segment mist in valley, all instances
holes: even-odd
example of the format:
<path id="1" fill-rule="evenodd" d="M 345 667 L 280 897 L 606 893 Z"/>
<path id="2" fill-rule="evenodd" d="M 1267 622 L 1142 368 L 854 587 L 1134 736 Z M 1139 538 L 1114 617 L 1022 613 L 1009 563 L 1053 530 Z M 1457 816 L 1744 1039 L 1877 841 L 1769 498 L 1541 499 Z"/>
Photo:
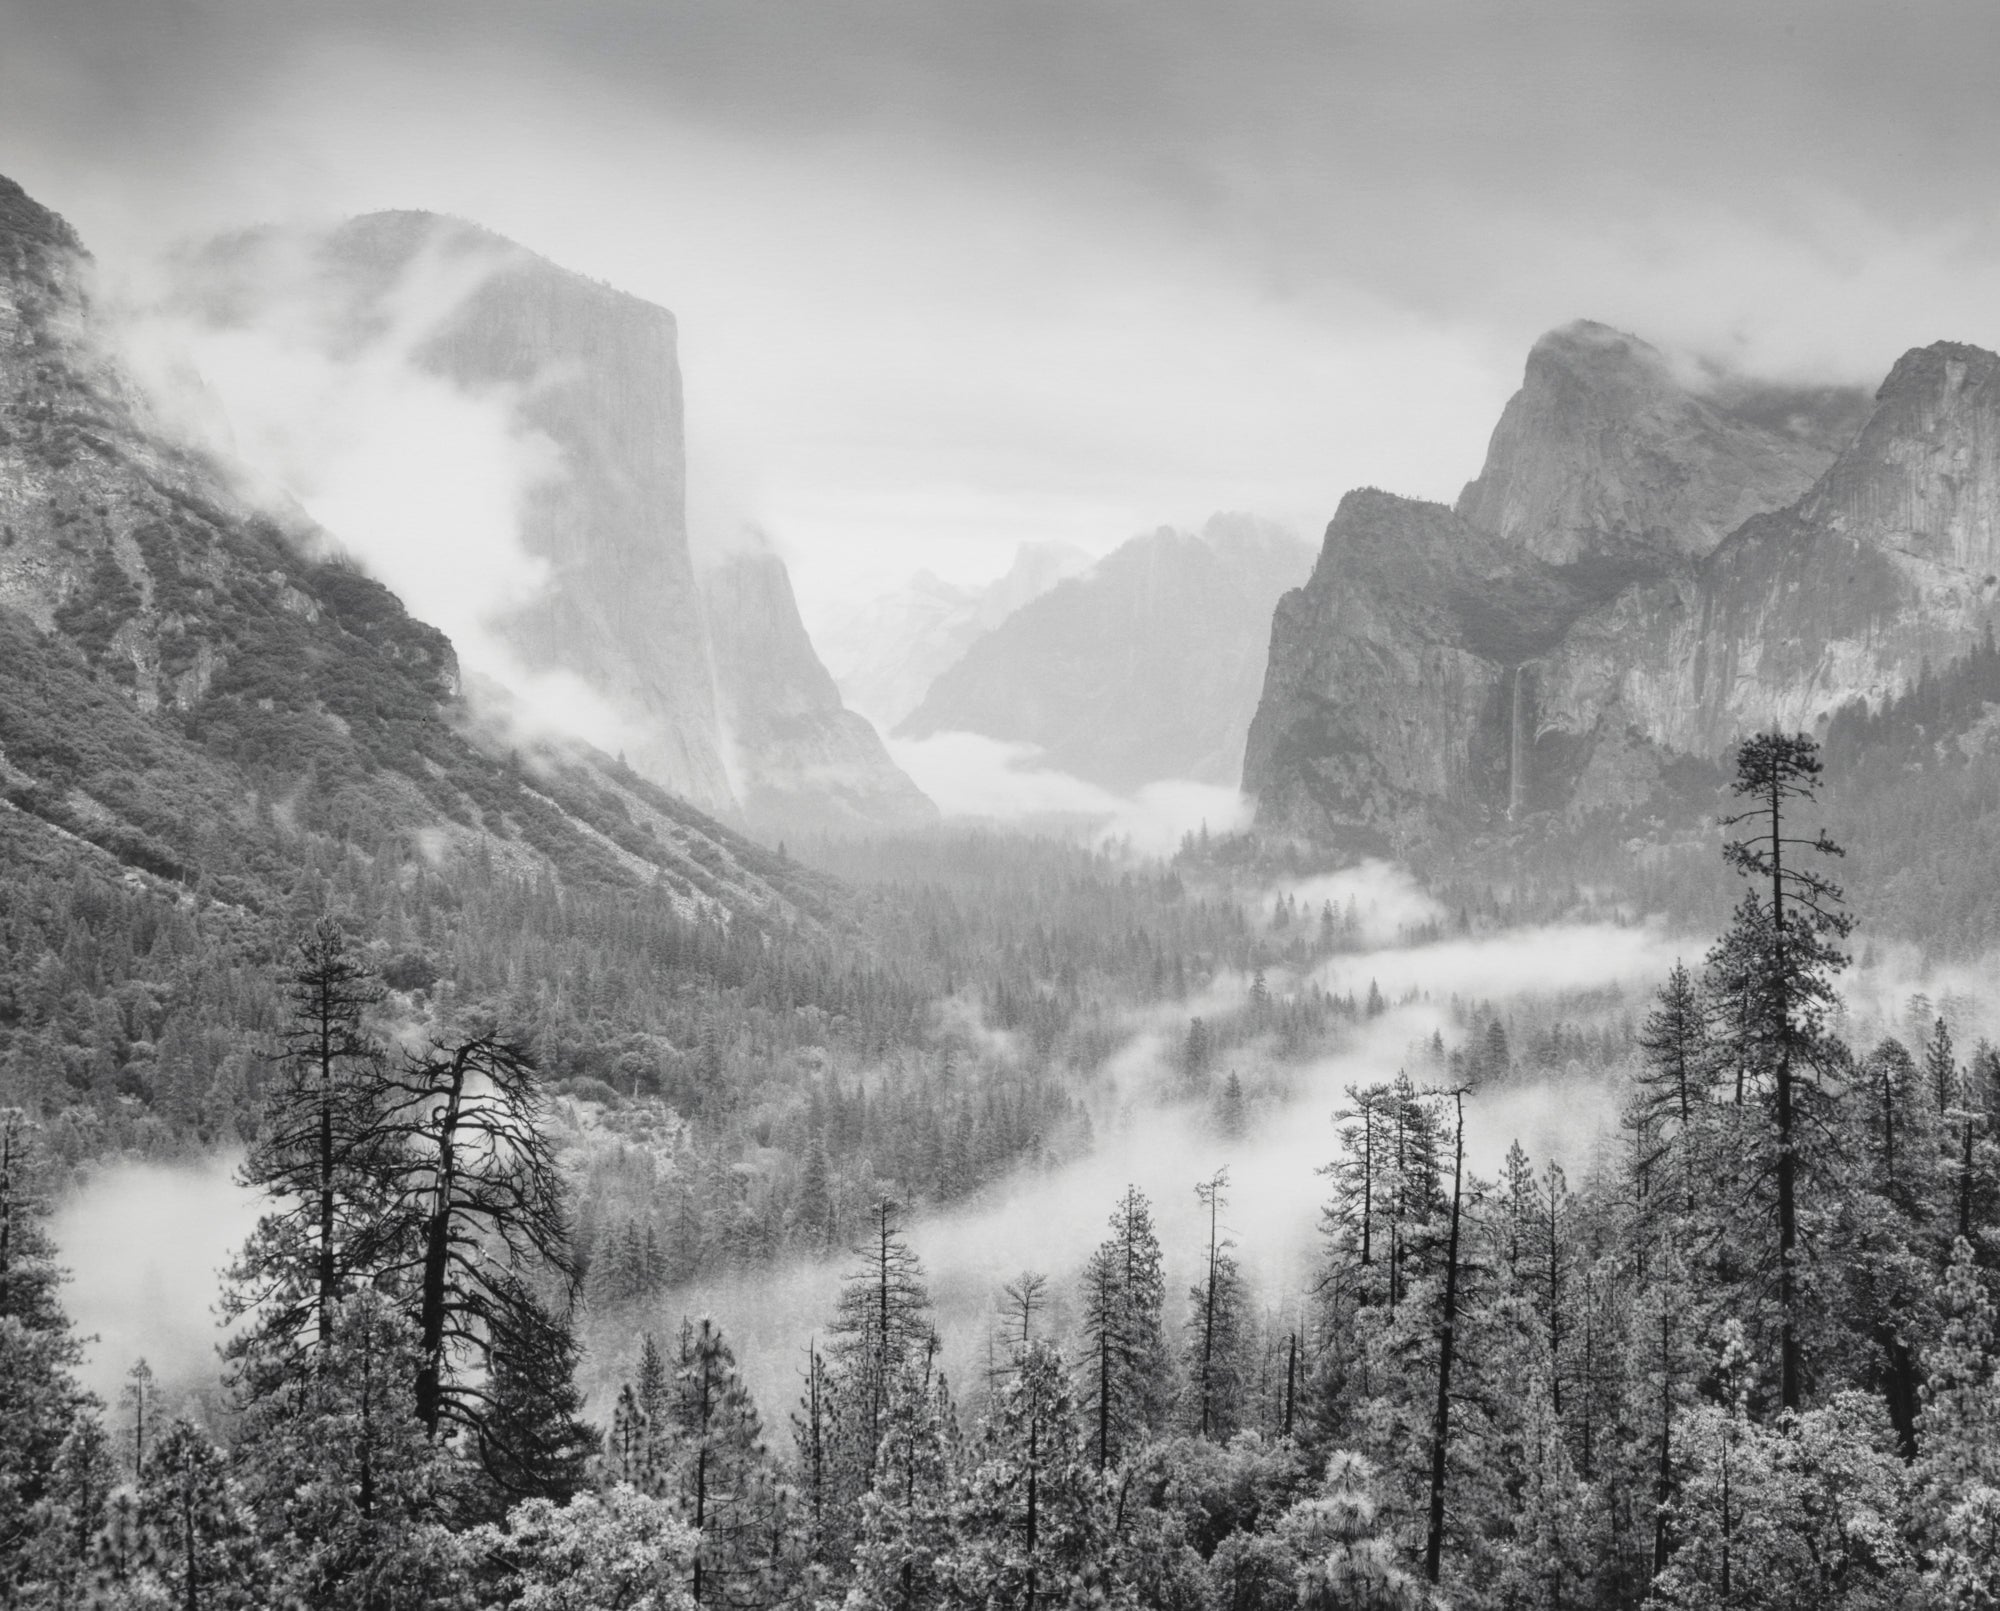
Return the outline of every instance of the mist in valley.
<path id="1" fill-rule="evenodd" d="M 1201 1268 L 1207 1225 L 1193 1185 L 1228 1170 L 1226 1228 L 1260 1311 L 1281 1327 L 1298 1324 L 1324 1252 L 1319 1218 L 1347 1091 L 1408 1074 L 1421 1090 L 1450 1083 L 1433 1045 L 1460 1050 L 1488 1015 L 1631 1025 L 1676 960 L 1698 961 L 1703 942 L 1645 921 L 1552 923 L 1488 933 L 1432 937 L 1450 914 L 1401 867 L 1374 860 L 1340 872 L 1235 887 L 1220 879 L 1207 890 L 1261 927 L 1288 900 L 1304 926 L 1338 913 L 1355 946 L 1305 970 L 1265 969 L 1265 986 L 1276 1003 L 1305 987 L 1382 1004 L 1379 1013 L 1336 1032 L 1332 1049 L 1301 1058 L 1282 1057 L 1269 1035 L 1233 1047 L 1192 1091 L 1182 1061 L 1191 1019 L 1218 1026 L 1249 1011 L 1253 977 L 1225 969 L 1180 1000 L 1108 1007 L 1116 1047 L 1099 1062 L 1054 1071 L 1086 1104 L 1092 1141 L 1081 1157 L 1017 1169 L 960 1206 L 910 1211 L 902 1226 L 924 1265 L 948 1375 L 976 1392 L 994 1361 L 1002 1285 L 1030 1269 L 1050 1279 L 1049 1334 L 1074 1336 L 1078 1276 L 1123 1189 L 1134 1184 L 1151 1199 L 1166 1259 L 1170 1322 L 1178 1325 Z M 142 1354 L 171 1390 L 203 1388 L 217 1371 L 216 1278 L 259 1212 L 220 1159 L 197 1167 L 117 1164 L 89 1177 L 54 1220 L 81 1327 L 93 1335 L 86 1380 L 104 1395 Z M 851 1255 L 845 1251 L 728 1273 L 673 1290 L 654 1306 L 584 1314 L 592 1411 L 602 1414 L 636 1361 L 642 1331 L 669 1339 L 684 1319 L 710 1315 L 731 1339 L 768 1424 L 783 1428 L 809 1342 L 823 1346 Z M 1478 1086 L 1467 1106 L 1467 1168 L 1490 1180 L 1516 1140 L 1539 1165 L 1553 1158 L 1579 1177 L 1617 1148 L 1629 1068 L 1533 1069 L 1524 1064 L 1516 1076 Z M 1904 1033 L 1907 998 L 1922 987 L 1944 997 L 1978 975 L 1973 967 L 1917 975 L 1884 969 L 1848 981 L 1857 1016 Z M 956 997 L 936 1007 L 1000 1063 L 1024 1057 L 1017 1035 L 992 1027 L 977 1003 Z M 1245 1093 L 1240 1134 L 1228 1135 L 1217 1102 L 1230 1073 Z"/>
<path id="2" fill-rule="evenodd" d="M 2000 355 L 1980 197 L 2000 159 L 1993 17 L 1695 7 L 1671 20 L 1441 6 L 1229 16 L 1199 7 L 647 6 L 285 8 L 32 0 L 0 22 L 0 1604 L 614 1611 L 1449 1611 L 1970 1611 L 2000 1603 L 2000 919 Z"/>

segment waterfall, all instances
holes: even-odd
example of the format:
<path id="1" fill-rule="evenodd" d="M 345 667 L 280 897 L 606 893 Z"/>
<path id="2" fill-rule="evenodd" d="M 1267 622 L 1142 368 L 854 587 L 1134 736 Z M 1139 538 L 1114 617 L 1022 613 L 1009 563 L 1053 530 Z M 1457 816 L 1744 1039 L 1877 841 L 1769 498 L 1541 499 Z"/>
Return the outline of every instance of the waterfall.
<path id="1" fill-rule="evenodd" d="M 1524 804 L 1527 786 L 1526 771 L 1527 747 L 1524 716 L 1523 685 L 1526 668 L 1518 664 L 1510 671 L 1511 691 L 1507 806 L 1507 818 L 1510 823 L 1517 820 Z"/>

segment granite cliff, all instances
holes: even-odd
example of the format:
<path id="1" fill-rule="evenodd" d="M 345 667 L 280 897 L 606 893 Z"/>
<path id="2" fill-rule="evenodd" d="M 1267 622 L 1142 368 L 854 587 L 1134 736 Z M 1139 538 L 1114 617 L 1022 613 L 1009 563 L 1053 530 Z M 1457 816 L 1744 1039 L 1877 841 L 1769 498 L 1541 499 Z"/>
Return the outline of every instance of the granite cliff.
<path id="1" fill-rule="evenodd" d="M 1330 526 L 1311 580 L 1277 608 L 1264 690 L 1246 754 L 1245 779 L 1266 829 L 1316 839 L 1404 847 L 1449 829 L 1476 829 L 1536 815 L 1644 811 L 1676 758 L 1717 761 L 1743 733 L 1765 726 L 1812 729 L 1845 705 L 1879 705 L 1982 642 L 2000 600 L 2000 358 L 1947 342 L 1906 354 L 1874 396 L 1680 379 L 1645 344 L 1589 326 L 1556 333 L 1536 346 L 1522 391 L 1508 406 L 1482 472 L 1452 509 L 1372 492 L 1349 495 Z"/>
<path id="2" fill-rule="evenodd" d="M 801 768 L 794 695 L 718 659 L 718 641 L 805 644 L 789 582 L 704 598 L 687 528 L 683 405 L 675 317 L 667 310 L 568 270 L 480 227 L 420 211 L 364 215 L 317 236 L 261 231 L 216 242 L 188 264 L 183 301 L 218 328 L 269 326 L 313 340 L 334 356 L 363 349 L 396 322 L 420 324 L 407 361 L 470 395 L 509 398 L 519 431 L 555 449 L 554 471 L 535 482 L 518 514 L 519 541 L 547 579 L 491 625 L 526 671 L 570 673 L 607 706 L 628 734 L 623 753 L 635 771 L 704 809 L 767 826 L 770 778 L 795 780 L 784 815 L 794 829 L 811 813 L 812 780 L 841 778 L 822 827 L 901 826 L 915 789 L 835 698 L 825 729 L 842 733 L 843 767 Z M 776 610 L 777 616 L 735 620 L 732 610 Z M 757 799 L 739 797 L 732 774 L 746 778 Z M 779 700 L 769 710 L 755 703 L 767 691 Z"/>
<path id="3" fill-rule="evenodd" d="M 831 917 L 834 889 L 605 757 L 575 744 L 523 747 L 484 725 L 463 697 L 452 645 L 376 582 L 328 554 L 331 544 L 301 516 L 276 516 L 243 500 L 240 468 L 168 431 L 112 353 L 91 296 L 91 263 L 71 229 L 10 182 L 0 178 L 0 827 L 9 865 L 87 867 L 169 900 L 212 901 L 238 913 L 307 910 L 322 898 L 330 869 L 363 864 L 392 879 L 402 865 L 445 866 L 457 855 L 523 878 L 656 894 L 684 915 L 784 928 Z"/>

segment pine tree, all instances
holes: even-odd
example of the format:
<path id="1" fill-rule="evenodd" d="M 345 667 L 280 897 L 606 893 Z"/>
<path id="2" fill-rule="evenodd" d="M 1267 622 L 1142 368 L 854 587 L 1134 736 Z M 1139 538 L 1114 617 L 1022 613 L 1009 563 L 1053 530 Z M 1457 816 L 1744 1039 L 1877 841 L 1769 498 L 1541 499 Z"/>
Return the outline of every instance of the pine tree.
<path id="1" fill-rule="evenodd" d="M 1371 1492 L 1375 1475 L 1364 1459 L 1350 1453 L 1337 1453 L 1329 1459 L 1318 1496 L 1295 1506 L 1280 1519 L 1277 1531 L 1302 1562 L 1295 1584 L 1300 1611 L 1439 1611 L 1442 1603 L 1403 1565 L 1393 1544 L 1378 1532 L 1376 1504 Z"/>
<path id="2" fill-rule="evenodd" d="M 1700 991 L 1686 967 L 1677 960 L 1638 1036 L 1644 1060 L 1639 1078 L 1640 1107 L 1659 1146 L 1646 1160 L 1649 1165 L 1672 1155 L 1685 1208 L 1692 1213 L 1697 1198 L 1700 1166 L 1695 1149 L 1699 1111 L 1707 1101 L 1712 1061 L 1707 1016 Z"/>
<path id="3" fill-rule="evenodd" d="M 643 1334 L 635 1381 L 635 1396 L 638 1409 L 648 1429 L 649 1437 L 656 1441 L 663 1434 L 672 1394 L 672 1381 L 669 1366 L 654 1334 L 649 1331 Z"/>
<path id="4" fill-rule="evenodd" d="M 64 1606 L 85 1605 L 96 1558 L 98 1538 L 108 1522 L 111 1496 L 117 1485 L 117 1469 L 106 1431 L 94 1405 L 86 1404 L 76 1412 L 30 1519 L 31 1535 L 15 1541 L 23 1546 L 20 1573 L 8 1573 L 22 1604 Z"/>
<path id="5" fill-rule="evenodd" d="M 711 1320 L 704 1316 L 693 1330 L 680 1372 L 669 1452 L 669 1488 L 679 1496 L 681 1510 L 701 1536 L 686 1583 L 695 1606 L 764 1604 L 777 1564 L 772 1552 L 771 1513 L 780 1502 L 777 1477 L 763 1444 L 760 1418 L 725 1339 Z"/>
<path id="6" fill-rule="evenodd" d="M 439 1041 L 382 1079 L 384 1117 L 375 1124 L 376 1142 L 394 1155 L 393 1212 L 412 1228 L 378 1278 L 392 1290 L 409 1292 L 422 1350 L 415 1385 L 417 1414 L 435 1437 L 444 1428 L 462 1429 L 521 1478 L 538 1455 L 528 1448 L 506 1449 L 493 1417 L 503 1380 L 530 1395 L 551 1395 L 542 1407 L 560 1423 L 573 1419 L 559 1400 L 568 1390 L 551 1375 L 575 1355 L 565 1312 L 576 1284 L 564 1183 L 542 1125 L 540 1072 L 526 1048 L 488 1032 L 455 1043 Z M 532 1426 L 540 1413 L 519 1399 L 513 1401 L 515 1431 Z M 573 1425 L 551 1426 L 550 1455 L 573 1435 Z M 557 1288 L 558 1304 L 546 1305 L 529 1275 Z M 477 1385 L 481 1368 L 494 1372 L 492 1392 Z"/>
<path id="7" fill-rule="evenodd" d="M 821 1138 L 815 1135 L 804 1162 L 796 1211 L 797 1235 L 808 1250 L 817 1251 L 831 1245 L 837 1232 L 829 1163 Z"/>
<path id="8" fill-rule="evenodd" d="M 489 1376 L 483 1386 L 468 1381 L 457 1384 L 469 1441 L 489 1485 L 485 1506 L 493 1511 L 528 1497 L 566 1502 L 585 1487 L 598 1449 L 597 1431 L 582 1419 L 583 1395 L 575 1379 L 582 1352 L 569 1314 L 548 1306 L 516 1276 L 495 1277 L 490 1289 L 505 1323 L 488 1333 L 484 1354 Z"/>
<path id="9" fill-rule="evenodd" d="M 791 1418 L 795 1457 L 794 1466 L 803 1497 L 801 1520 L 805 1529 L 804 1552 L 808 1562 L 820 1568 L 827 1565 L 838 1507 L 834 1397 L 834 1386 L 826 1359 L 814 1342 L 809 1340 L 801 1399 Z"/>
<path id="10" fill-rule="evenodd" d="M 653 1428 L 631 1383 L 621 1385 L 605 1445 L 604 1466 L 608 1481 L 649 1493 L 657 1491 L 660 1475 L 653 1459 Z"/>
<path id="11" fill-rule="evenodd" d="M 1819 1107 L 1820 1088 L 1804 1091 L 1801 1080 L 1810 1072 L 1831 1073 L 1832 1052 L 1823 1025 L 1834 999 L 1832 977 L 1846 961 L 1836 945 L 1851 929 L 1838 886 L 1799 860 L 1801 851 L 1836 857 L 1843 853 L 1823 831 L 1807 838 L 1787 831 L 1786 813 L 1814 803 L 1821 766 L 1812 738 L 1769 733 L 1749 738 L 1739 749 L 1735 793 L 1747 802 L 1744 810 L 1722 820 L 1727 827 L 1747 827 L 1746 837 L 1725 844 L 1725 860 L 1752 883 L 1734 928 L 1717 946 L 1718 973 L 1733 986 L 1744 1008 L 1736 1027 L 1736 1066 L 1758 1078 L 1767 1093 L 1769 1166 L 1774 1188 L 1780 1400 L 1787 1410 L 1800 1407 L 1805 1385 L 1798 1235 L 1802 1106 Z"/>
<path id="12" fill-rule="evenodd" d="M 959 1472 L 958 1435 L 948 1389 L 926 1359 L 899 1364 L 886 1397 L 882 1439 L 869 1490 L 861 1503 L 857 1542 L 852 1555 L 852 1583 L 846 1602 L 849 1611 L 924 1611 L 948 1603 L 950 1554 L 957 1537 L 953 1500 Z"/>
<path id="13" fill-rule="evenodd" d="M 250 1400 L 239 1424 L 233 1455 L 284 1592 L 313 1607 L 374 1611 L 380 1607 L 420 1604 L 439 1594 L 464 1567 L 446 1524 L 462 1474 L 448 1448 L 432 1440 L 416 1414 L 410 1387 L 419 1362 L 415 1327 L 382 1294 L 367 1288 L 337 1302 L 328 1316 L 333 1329 L 316 1351 L 317 1369 L 287 1391 Z"/>
<path id="14" fill-rule="evenodd" d="M 150 1364 L 142 1356 L 128 1371 L 126 1384 L 120 1392 L 120 1404 L 127 1417 L 125 1440 L 129 1453 L 129 1466 L 135 1483 L 144 1480 L 149 1437 L 156 1435 L 156 1427 L 161 1415 L 159 1394 Z"/>
<path id="15" fill-rule="evenodd" d="M 874 1206 L 870 1240 L 855 1252 L 862 1262 L 843 1286 L 834 1326 L 834 1358 L 840 1370 L 843 1405 L 861 1419 L 856 1429 L 868 1454 L 861 1474 L 864 1484 L 872 1478 L 873 1449 L 880 1443 L 889 1390 L 898 1370 L 926 1353 L 930 1338 L 929 1299 L 923 1283 L 921 1264 L 900 1233 L 898 1206 L 884 1197 Z"/>
<path id="16" fill-rule="evenodd" d="M 1110 1219 L 1111 1236 L 1094 1251 L 1084 1271 L 1082 1305 L 1086 1354 L 1083 1363 L 1084 1404 L 1090 1448 L 1102 1471 L 1135 1448 L 1149 1432 L 1163 1428 L 1169 1397 L 1162 1319 L 1163 1281 L 1160 1249 L 1152 1227 L 1150 1203 L 1136 1187 L 1129 1185 Z"/>
<path id="17" fill-rule="evenodd" d="M 1214 1059 L 1214 1037 L 1209 1025 L 1199 1016 L 1190 1020 L 1182 1052 L 1182 1072 L 1184 1081 L 1190 1090 L 1199 1091 L 1205 1088 L 1208 1074 Z"/>
<path id="18" fill-rule="evenodd" d="M 1425 1576 L 1432 1585 L 1439 1583 L 1446 1514 L 1446 1494 L 1452 1402 L 1452 1376 L 1458 1349 L 1461 1222 L 1465 1191 L 1463 1099 L 1467 1091 L 1462 1087 L 1448 1093 L 1454 1103 L 1453 1167 L 1442 1297 L 1438 1330 L 1438 1354 L 1435 1409 L 1431 1443 L 1428 1526 L 1425 1550 Z"/>
<path id="19" fill-rule="evenodd" d="M 291 1015 L 260 1135 L 239 1172 L 240 1184 L 272 1203 L 233 1269 L 226 1301 L 229 1313 L 256 1315 L 244 1344 L 254 1338 L 263 1376 L 239 1384 L 252 1396 L 273 1391 L 298 1369 L 302 1350 L 329 1346 L 333 1308 L 357 1281 L 391 1258 L 405 1223 L 387 1212 L 377 1125 L 382 1051 L 363 1029 L 363 1016 L 382 998 L 383 990 L 333 919 L 323 919 L 298 944 L 285 984 Z"/>
<path id="20" fill-rule="evenodd" d="M 1088 1605 L 1101 1586 L 1109 1529 L 1106 1489 L 1086 1455 L 1065 1364 L 1053 1346 L 1037 1341 L 1026 1347 L 969 1452 L 963 1489 L 955 1498 L 952 1516 L 953 1549 L 939 1569 L 954 1603 L 1031 1611 L 1038 1607 Z"/>
<path id="21" fill-rule="evenodd" d="M 1227 1441 L 1239 1427 L 1243 1403 L 1243 1355 L 1246 1342 L 1247 1299 L 1240 1273 L 1231 1252 L 1235 1242 L 1224 1234 L 1219 1215 L 1227 1201 L 1228 1172 L 1225 1168 L 1194 1188 L 1208 1220 L 1202 1279 L 1189 1289 L 1190 1314 L 1186 1323 L 1186 1367 L 1189 1397 L 1186 1419 L 1190 1428 L 1203 1438 Z"/>
<path id="22" fill-rule="evenodd" d="M 1920 1459 L 1916 1474 L 1934 1517 L 1982 1486 L 2000 1490 L 2000 1377 L 2000 1325 L 1970 1244 L 1958 1240 L 1937 1303 L 1944 1322 L 1942 1332 L 1927 1356 L 1928 1379 L 1922 1390 L 1917 1435 Z"/>
<path id="23" fill-rule="evenodd" d="M 226 1455 L 204 1431 L 182 1417 L 171 1422 L 158 1439 L 138 1494 L 137 1578 L 182 1611 L 231 1611 L 266 1606 L 265 1566 L 248 1505 L 228 1470 Z"/>
<path id="24" fill-rule="evenodd" d="M 1247 1115 L 1245 1099 L 1240 1079 L 1235 1070 L 1230 1070 L 1216 1108 L 1216 1121 L 1218 1133 L 1225 1139 L 1233 1141 L 1241 1140 L 1247 1127 Z"/>
<path id="25" fill-rule="evenodd" d="M 63 1276 L 46 1230 L 45 1168 L 32 1126 L 18 1109 L 0 1109 L 0 1599 L 10 1598 L 29 1572 L 35 1513 L 48 1497 L 52 1472 L 78 1421 L 96 1408 L 72 1377 L 82 1351 L 57 1295 Z"/>
<path id="26" fill-rule="evenodd" d="M 1924 1046 L 1923 1067 L 1924 1081 L 1940 1118 L 1957 1102 L 1959 1091 L 1959 1072 L 1952 1035 L 1944 1019 L 1940 1016 L 1935 1022 Z"/>

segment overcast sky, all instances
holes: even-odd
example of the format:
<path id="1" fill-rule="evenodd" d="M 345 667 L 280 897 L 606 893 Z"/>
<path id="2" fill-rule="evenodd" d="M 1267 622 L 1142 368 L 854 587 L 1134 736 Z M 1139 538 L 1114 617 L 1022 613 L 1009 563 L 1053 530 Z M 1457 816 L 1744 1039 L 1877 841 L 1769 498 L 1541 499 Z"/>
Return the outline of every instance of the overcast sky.
<path id="1" fill-rule="evenodd" d="M 1999 6 L 1717 2 L 1235 5 L 1224 0 L 920 0 L 863 4 L 837 0 L 382 0 L 0 0 L 0 168 L 72 219 L 114 269 L 173 238 L 246 223 L 408 206 L 458 213 L 677 311 L 702 519 L 759 518 L 793 557 L 809 605 L 921 562 L 964 577 L 998 569 L 1016 540 L 1058 537 L 1101 549 L 1137 530 L 1243 507 L 1317 531 L 1350 485 L 1450 498 L 1471 474 L 1535 334 L 1582 315 L 1760 372 L 1875 381 L 1902 349 L 1947 336 L 2000 347 Z"/>

